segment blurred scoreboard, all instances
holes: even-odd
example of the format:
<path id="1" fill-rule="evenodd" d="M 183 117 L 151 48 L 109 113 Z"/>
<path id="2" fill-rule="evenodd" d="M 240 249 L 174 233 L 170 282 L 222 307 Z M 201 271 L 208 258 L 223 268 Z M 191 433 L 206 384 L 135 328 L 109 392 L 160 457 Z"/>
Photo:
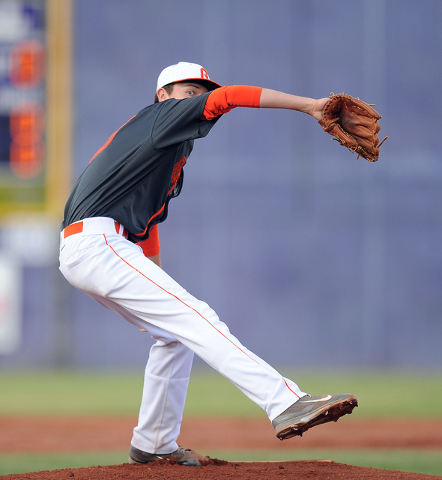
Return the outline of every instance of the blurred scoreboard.
<path id="1" fill-rule="evenodd" d="M 27 211 L 36 211 L 44 209 L 46 181 L 45 177 L 46 163 L 46 87 L 47 81 L 46 16 L 44 0 L 0 0 L 0 214 L 8 213 L 16 210 Z"/>

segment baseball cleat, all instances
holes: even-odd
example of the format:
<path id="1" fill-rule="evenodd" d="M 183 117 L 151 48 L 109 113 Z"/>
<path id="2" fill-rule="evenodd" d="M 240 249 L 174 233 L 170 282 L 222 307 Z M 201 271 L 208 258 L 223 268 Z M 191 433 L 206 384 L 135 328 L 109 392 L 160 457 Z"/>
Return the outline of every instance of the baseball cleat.
<path id="1" fill-rule="evenodd" d="M 144 464 L 156 461 L 163 460 L 171 461 L 171 463 L 176 463 L 187 466 L 202 466 L 208 464 L 210 460 L 208 457 L 203 456 L 192 450 L 180 447 L 175 451 L 169 454 L 154 454 L 142 451 L 136 448 L 131 445 L 128 463 L 131 464 Z"/>
<path id="2" fill-rule="evenodd" d="M 296 436 L 300 436 L 309 429 L 315 426 L 333 421 L 337 421 L 341 416 L 352 413 L 353 409 L 358 406 L 357 398 L 351 394 L 336 394 L 338 395 L 316 396 L 307 395 L 301 398 L 272 421 L 276 436 L 281 440 Z"/>

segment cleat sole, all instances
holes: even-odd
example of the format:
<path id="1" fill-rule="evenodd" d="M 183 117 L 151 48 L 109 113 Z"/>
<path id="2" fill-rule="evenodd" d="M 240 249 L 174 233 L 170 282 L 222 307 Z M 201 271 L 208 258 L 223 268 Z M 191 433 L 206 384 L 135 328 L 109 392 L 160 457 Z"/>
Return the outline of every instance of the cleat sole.
<path id="1" fill-rule="evenodd" d="M 324 409 L 316 412 L 310 418 L 307 414 L 302 420 L 295 424 L 288 424 L 279 426 L 278 431 L 276 435 L 281 441 L 296 436 L 302 436 L 304 432 L 315 426 L 316 426 L 330 422 L 337 422 L 343 415 L 351 414 L 354 408 L 358 406 L 358 403 L 356 397 L 338 402 L 335 404 L 324 406 Z"/>

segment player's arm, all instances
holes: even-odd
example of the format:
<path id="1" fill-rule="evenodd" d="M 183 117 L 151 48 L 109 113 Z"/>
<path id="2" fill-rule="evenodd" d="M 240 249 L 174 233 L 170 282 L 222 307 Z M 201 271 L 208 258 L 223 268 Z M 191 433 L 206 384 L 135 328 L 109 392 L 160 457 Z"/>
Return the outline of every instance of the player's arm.
<path id="1" fill-rule="evenodd" d="M 204 120 L 210 120 L 229 111 L 234 108 L 238 107 L 261 108 L 275 108 L 296 110 L 310 115 L 319 121 L 322 108 L 328 100 L 328 98 L 318 99 L 320 100 L 297 96 L 265 88 L 250 86 L 226 86 L 213 90 L 207 98 L 203 116 Z"/>
<path id="2" fill-rule="evenodd" d="M 321 118 L 321 113 L 322 109 L 329 99 L 330 98 L 313 99 L 311 98 L 298 96 L 285 93 L 278 91 L 263 88 L 260 99 L 259 106 L 261 108 L 272 108 L 289 109 L 309 114 L 319 121 Z"/>
<path id="3" fill-rule="evenodd" d="M 142 248 L 144 255 L 160 267 L 162 267 L 160 252 L 160 245 L 158 229 L 158 225 L 154 225 L 150 231 L 149 238 L 146 240 L 137 243 Z"/>
<path id="4" fill-rule="evenodd" d="M 162 266 L 160 254 L 156 254 L 158 255 L 150 256 L 146 257 L 148 258 L 157 265 L 161 268 L 162 268 Z"/>

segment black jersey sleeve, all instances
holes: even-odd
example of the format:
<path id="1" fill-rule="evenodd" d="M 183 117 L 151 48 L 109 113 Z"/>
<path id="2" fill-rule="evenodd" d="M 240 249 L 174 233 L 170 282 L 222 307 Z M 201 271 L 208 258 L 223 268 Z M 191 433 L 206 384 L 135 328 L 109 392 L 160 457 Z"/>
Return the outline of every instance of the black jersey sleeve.
<path id="1" fill-rule="evenodd" d="M 181 100 L 171 99 L 165 101 L 157 116 L 152 132 L 152 144 L 157 150 L 169 148 L 186 141 L 201 138 L 207 135 L 213 126 L 220 117 L 208 121 L 202 118 L 207 98 L 210 92 L 195 97 Z"/>

